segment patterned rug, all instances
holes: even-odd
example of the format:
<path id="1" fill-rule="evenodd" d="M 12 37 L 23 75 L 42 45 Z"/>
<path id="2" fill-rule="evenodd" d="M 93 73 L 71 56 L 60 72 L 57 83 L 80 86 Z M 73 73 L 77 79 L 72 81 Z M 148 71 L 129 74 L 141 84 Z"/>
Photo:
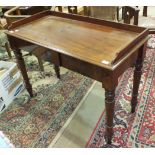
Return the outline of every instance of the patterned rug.
<path id="1" fill-rule="evenodd" d="M 132 114 L 130 112 L 131 107 L 130 106 L 132 85 L 133 83 L 133 69 L 131 68 L 126 71 L 122 76 L 120 79 L 120 81 L 116 91 L 116 100 L 115 109 L 114 124 L 114 128 L 113 145 L 107 147 L 141 147 L 139 148 L 148 147 L 155 147 L 155 49 L 147 49 L 146 57 L 144 62 L 142 78 L 141 79 L 138 100 L 138 107 L 137 105 L 136 113 Z M 103 111 L 102 115 L 101 115 L 91 136 L 89 140 L 86 145 L 86 147 L 91 147 L 95 148 L 102 147 L 105 145 L 104 137 L 105 129 L 105 111 Z"/>
<path id="2" fill-rule="evenodd" d="M 30 82 L 33 84 L 33 89 L 37 92 L 37 96 L 33 98 L 30 98 L 26 90 L 12 103 L 9 106 L 0 116 L 0 129 L 10 140 L 15 147 L 47 147 L 52 141 L 61 128 L 72 113 L 73 112 L 94 81 L 74 72 L 69 71 L 61 67 L 61 80 L 57 79 L 55 73 L 53 69 L 53 65 L 47 62 L 44 62 L 44 72 L 40 72 L 39 66 L 36 57 L 32 56 L 26 56 L 24 57 L 28 71 L 28 74 L 31 80 Z M 7 54 L 4 49 L 0 49 L 0 59 L 3 60 L 8 58 Z M 22 53 L 27 54 L 27 51 Z M 15 61 L 15 59 L 12 60 Z"/>
<path id="3" fill-rule="evenodd" d="M 155 34 L 152 34 L 149 36 L 150 38 L 147 43 L 147 47 L 150 48 L 154 49 L 155 47 Z"/>

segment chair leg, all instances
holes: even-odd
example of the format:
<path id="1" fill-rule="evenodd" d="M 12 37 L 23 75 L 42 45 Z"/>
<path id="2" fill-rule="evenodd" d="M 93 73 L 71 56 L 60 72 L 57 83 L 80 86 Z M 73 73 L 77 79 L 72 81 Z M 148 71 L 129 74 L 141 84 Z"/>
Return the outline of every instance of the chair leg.
<path id="1" fill-rule="evenodd" d="M 5 47 L 7 52 L 10 59 L 12 58 L 11 51 L 8 41 L 6 44 L 5 42 Z"/>
<path id="2" fill-rule="evenodd" d="M 144 6 L 143 9 L 143 16 L 147 17 L 147 6 Z"/>
<path id="3" fill-rule="evenodd" d="M 44 68 L 42 60 L 40 57 L 37 57 L 39 65 L 41 71 L 44 71 Z"/>
<path id="4" fill-rule="evenodd" d="M 119 21 L 119 7 L 117 7 L 117 21 Z"/>

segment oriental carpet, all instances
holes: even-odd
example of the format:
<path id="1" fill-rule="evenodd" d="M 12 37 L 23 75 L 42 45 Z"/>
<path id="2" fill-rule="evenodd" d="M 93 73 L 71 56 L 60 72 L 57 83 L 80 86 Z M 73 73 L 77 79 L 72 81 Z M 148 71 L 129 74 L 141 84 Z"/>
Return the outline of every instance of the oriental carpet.
<path id="1" fill-rule="evenodd" d="M 132 91 L 133 81 L 133 68 L 128 69 L 125 73 L 121 76 L 119 84 L 116 90 L 116 97 L 114 123 L 114 134 L 112 142 L 114 144 L 107 147 L 123 147 L 128 148 L 132 147 L 136 148 L 151 147 L 155 147 L 155 49 L 151 49 L 147 48 L 146 57 L 144 61 L 142 74 L 139 91 L 138 102 L 137 108 L 135 113 L 131 114 L 130 111 L 131 108 L 130 105 Z M 85 147 L 97 148 L 106 146 L 105 145 L 104 135 L 105 131 L 105 112 L 104 110 L 98 121 Z M 154 42 L 152 38 L 151 42 Z"/>

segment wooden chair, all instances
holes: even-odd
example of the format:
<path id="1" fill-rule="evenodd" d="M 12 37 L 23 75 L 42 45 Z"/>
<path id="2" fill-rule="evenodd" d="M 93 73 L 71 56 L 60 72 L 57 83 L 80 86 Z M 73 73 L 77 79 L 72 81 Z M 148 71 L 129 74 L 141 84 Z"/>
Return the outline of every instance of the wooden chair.
<path id="1" fill-rule="evenodd" d="M 118 7 L 116 6 L 90 6 L 87 8 L 88 16 L 96 18 L 105 19 L 103 20 L 108 20 L 117 21 L 118 15 L 117 16 L 118 11 Z"/>
<path id="2" fill-rule="evenodd" d="M 124 8 L 124 23 L 138 25 L 136 26 L 147 27 L 149 29 L 149 33 L 151 34 L 155 34 L 155 17 L 154 19 L 151 17 L 147 17 L 147 7 L 144 7 L 143 12 L 143 16 L 139 16 L 139 13 L 140 9 L 138 7 L 126 6 Z"/>
<path id="3" fill-rule="evenodd" d="M 3 21 L 2 20 L 4 19 L 0 19 L 0 45 L 1 47 L 5 47 L 6 50 L 10 59 L 12 58 L 10 46 L 6 35 L 5 33 L 5 29 L 6 23 L 5 25 Z"/>
<path id="4" fill-rule="evenodd" d="M 4 15 L 7 21 L 7 26 L 9 27 L 12 23 L 13 22 L 14 22 L 21 19 L 28 17 L 33 14 L 37 13 L 41 11 L 44 11 L 50 8 L 48 7 L 43 7 L 38 6 L 34 7 L 29 7 L 27 8 L 26 6 L 25 11 L 23 7 L 14 7 L 6 12 L 5 13 Z M 44 71 L 44 69 L 42 61 L 42 57 L 45 52 L 47 49 L 39 47 L 40 46 L 34 46 L 34 45 L 30 47 L 26 47 L 22 48 L 23 50 L 27 51 L 31 54 L 35 55 L 37 58 L 39 65 L 41 71 Z M 21 13 L 25 12 L 25 14 L 23 14 Z M 27 9 L 27 13 L 26 11 Z"/>

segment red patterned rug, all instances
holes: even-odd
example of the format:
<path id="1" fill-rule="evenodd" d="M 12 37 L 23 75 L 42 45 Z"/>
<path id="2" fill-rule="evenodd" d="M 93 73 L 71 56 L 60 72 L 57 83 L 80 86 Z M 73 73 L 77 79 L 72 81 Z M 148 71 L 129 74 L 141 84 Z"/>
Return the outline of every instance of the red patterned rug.
<path id="1" fill-rule="evenodd" d="M 155 49 L 148 49 L 146 55 L 146 56 L 143 67 L 143 72 L 140 85 L 138 100 L 138 105 L 136 111 L 136 113 L 132 114 L 130 112 L 130 104 L 132 91 L 133 77 L 133 68 L 128 69 L 122 76 L 120 79 L 120 81 L 116 91 L 116 100 L 115 109 L 114 124 L 114 128 L 113 145 L 109 146 L 110 147 L 141 147 L 139 148 L 148 147 L 155 147 Z M 102 115 L 101 115 L 91 136 L 89 140 L 86 145 L 86 147 L 92 147 L 94 148 L 103 147 L 105 143 L 104 137 L 105 129 L 105 112 L 103 111 Z"/>

